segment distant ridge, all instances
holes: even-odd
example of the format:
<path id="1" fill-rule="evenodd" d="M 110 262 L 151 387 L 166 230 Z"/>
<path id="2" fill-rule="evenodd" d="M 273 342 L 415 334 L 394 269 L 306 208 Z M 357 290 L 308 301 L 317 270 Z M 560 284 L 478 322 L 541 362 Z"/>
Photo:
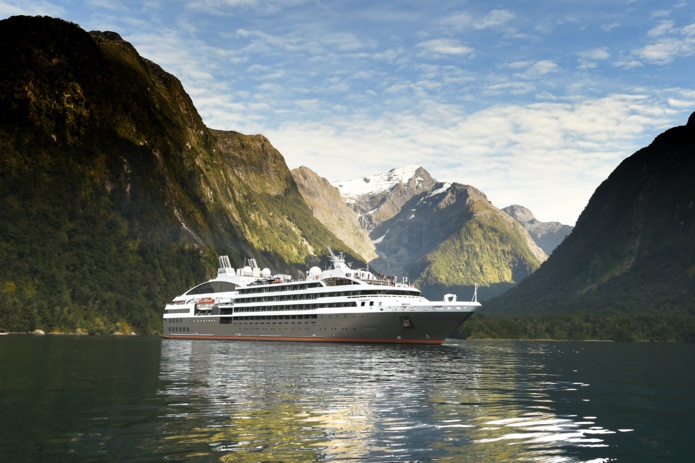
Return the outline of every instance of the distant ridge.
<path id="1" fill-rule="evenodd" d="M 571 232 L 573 227 L 556 222 L 542 222 L 538 221 L 530 210 L 522 206 L 517 205 L 514 205 L 503 208 L 502 210 L 520 223 L 529 233 L 539 247 L 549 256 L 554 250 Z"/>

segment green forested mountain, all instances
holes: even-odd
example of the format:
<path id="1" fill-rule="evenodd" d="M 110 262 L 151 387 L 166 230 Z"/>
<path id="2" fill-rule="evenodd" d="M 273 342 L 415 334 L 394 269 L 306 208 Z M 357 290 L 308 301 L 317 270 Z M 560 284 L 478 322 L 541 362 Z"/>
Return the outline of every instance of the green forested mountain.
<path id="1" fill-rule="evenodd" d="M 245 257 L 255 257 L 260 265 L 295 274 L 316 262 L 328 246 L 345 251 L 349 249 L 311 215 L 280 153 L 264 137 L 212 130 L 205 126 L 179 81 L 155 64 L 139 56 L 135 49 L 113 32 L 86 32 L 70 22 L 44 17 L 15 17 L 0 21 L 0 191 L 0 326 L 16 331 L 40 329 L 44 330 L 157 333 L 161 326 L 161 311 L 165 301 L 215 272 L 217 254 L 227 254 L 238 267 Z"/>
<path id="2" fill-rule="evenodd" d="M 486 313 L 493 314 L 575 316 L 591 319 L 598 317 L 624 317 L 626 313 L 642 317 L 654 330 L 684 332 L 683 337 L 674 335 L 673 339 L 695 338 L 695 113 L 685 126 L 675 127 L 658 136 L 651 144 L 624 160 L 597 189 L 580 217 L 573 231 L 538 270 L 510 291 L 486 304 Z"/>
<path id="3" fill-rule="evenodd" d="M 372 231 L 372 236 L 382 237 L 377 247 L 381 258 L 370 263 L 376 268 L 393 267 L 405 271 L 420 289 L 432 298 L 439 299 L 446 293 L 454 293 L 467 298 L 472 297 L 474 285 L 479 285 L 479 299 L 485 300 L 500 294 L 537 269 L 546 256 L 535 244 L 520 224 L 490 203 L 482 192 L 471 186 L 454 183 L 449 185 L 438 183 L 429 189 L 411 198 L 395 216 L 384 222 Z"/>

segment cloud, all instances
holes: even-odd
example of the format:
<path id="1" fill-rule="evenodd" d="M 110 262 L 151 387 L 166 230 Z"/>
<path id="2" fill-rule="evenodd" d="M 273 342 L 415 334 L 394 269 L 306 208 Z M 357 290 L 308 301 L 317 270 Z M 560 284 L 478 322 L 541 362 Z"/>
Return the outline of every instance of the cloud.
<path id="1" fill-rule="evenodd" d="M 245 53 L 270 53 L 277 54 L 281 52 L 298 52 L 300 51 L 312 53 L 317 53 L 321 51 L 319 45 L 300 37 L 284 36 L 274 35 L 258 30 L 249 30 L 241 28 L 236 31 L 236 36 L 239 38 L 248 39 L 247 45 L 241 50 Z"/>
<path id="2" fill-rule="evenodd" d="M 276 14 L 284 10 L 298 6 L 308 2 L 308 0 L 190 0 L 185 3 L 185 7 L 190 10 L 200 12 L 207 14 L 232 16 L 240 10 L 244 11 L 251 10 L 267 15 Z"/>
<path id="3" fill-rule="evenodd" d="M 470 47 L 463 45 L 458 41 L 453 39 L 432 39 L 418 44 L 417 46 L 423 49 L 427 52 L 439 55 L 448 55 L 471 56 L 474 54 L 474 49 Z"/>
<path id="4" fill-rule="evenodd" d="M 600 48 L 592 49 L 583 51 L 578 53 L 580 66 L 579 64 L 579 69 L 590 69 L 594 68 L 598 66 L 598 61 L 604 61 L 610 59 L 611 55 L 607 47 L 602 47 Z"/>
<path id="5" fill-rule="evenodd" d="M 690 99 L 670 98 L 667 100 L 669 105 L 674 108 L 686 110 L 695 108 L 695 94 Z"/>
<path id="6" fill-rule="evenodd" d="M 506 82 L 504 83 L 492 84 L 484 87 L 483 91 L 488 94 L 492 94 L 501 95 L 505 94 L 518 95 L 528 94 L 537 90 L 534 84 L 527 82 Z"/>
<path id="7" fill-rule="evenodd" d="M 648 37 L 658 37 L 674 32 L 674 22 L 669 20 L 667 21 L 662 21 L 656 26 L 650 30 L 647 34 Z"/>
<path id="8" fill-rule="evenodd" d="M 639 59 L 650 64 L 661 65 L 666 65 L 681 57 L 686 57 L 695 54 L 695 22 L 682 27 L 676 27 L 674 21 L 661 21 L 658 25 L 653 28 L 647 33 L 647 38 L 652 42 L 634 50 L 632 54 Z"/>
<path id="9" fill-rule="evenodd" d="M 620 68 L 627 69 L 632 69 L 642 67 L 645 65 L 642 62 L 636 59 L 631 56 L 621 56 L 620 58 L 616 59 L 613 65 Z"/>
<path id="10" fill-rule="evenodd" d="M 530 79 L 538 78 L 550 73 L 556 72 L 558 69 L 558 65 L 550 60 L 542 60 L 534 62 L 515 62 L 510 64 L 509 67 L 513 69 L 517 69 L 524 72 L 518 72 L 514 75 L 519 78 Z"/>
<path id="11" fill-rule="evenodd" d="M 374 40 L 357 37 L 356 35 L 348 33 L 335 33 L 327 36 L 321 42 L 330 50 L 334 50 L 340 52 L 354 52 L 374 48 L 376 44 Z"/>
<path id="12" fill-rule="evenodd" d="M 515 16 L 510 11 L 506 10 L 492 10 L 489 14 L 485 16 L 474 25 L 474 28 L 479 29 L 485 29 L 494 27 L 498 27 L 510 21 Z"/>
<path id="13" fill-rule="evenodd" d="M 622 24 L 618 22 L 612 22 L 614 23 L 605 24 L 601 26 L 601 29 L 604 31 L 609 32 L 619 27 L 621 27 Z"/>
<path id="14" fill-rule="evenodd" d="M 480 30 L 492 28 L 497 28 L 506 24 L 514 18 L 514 14 L 508 10 L 500 9 L 491 11 L 485 15 L 475 17 L 466 12 L 461 12 L 453 15 L 443 20 L 442 23 L 455 29 L 462 30 L 472 29 L 473 30 Z"/>

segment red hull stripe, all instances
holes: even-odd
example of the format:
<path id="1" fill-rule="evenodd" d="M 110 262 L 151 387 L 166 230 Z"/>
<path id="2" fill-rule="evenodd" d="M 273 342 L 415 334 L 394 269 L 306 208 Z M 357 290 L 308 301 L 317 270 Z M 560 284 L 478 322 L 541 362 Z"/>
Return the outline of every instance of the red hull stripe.
<path id="1" fill-rule="evenodd" d="M 261 336 L 257 337 L 253 336 L 208 336 L 178 335 L 174 336 L 162 335 L 162 338 L 167 339 L 211 340 L 255 341 L 269 341 L 312 342 L 345 343 L 378 343 L 407 344 L 420 344 L 439 345 L 443 343 L 444 339 L 413 340 L 399 339 L 359 338 L 336 338 L 314 337 L 265 337 Z"/>

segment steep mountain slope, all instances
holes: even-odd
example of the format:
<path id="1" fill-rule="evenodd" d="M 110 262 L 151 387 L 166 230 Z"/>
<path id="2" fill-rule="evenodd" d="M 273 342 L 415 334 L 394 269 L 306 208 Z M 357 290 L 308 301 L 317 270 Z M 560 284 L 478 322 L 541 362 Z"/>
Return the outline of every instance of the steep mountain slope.
<path id="1" fill-rule="evenodd" d="M 479 295 L 482 300 L 497 295 L 520 281 L 535 270 L 546 257 L 545 253 L 537 247 L 523 227 L 506 214 L 493 206 L 483 193 L 473 187 L 459 184 L 436 183 L 433 188 L 414 197 L 392 218 L 384 222 L 372 231 L 380 258 L 370 264 L 386 273 L 407 274 L 429 297 L 438 298 L 447 293 L 472 294 L 473 285 L 480 285 Z"/>
<path id="2" fill-rule="evenodd" d="M 573 227 L 556 222 L 541 222 L 536 219 L 530 210 L 522 206 L 517 205 L 514 205 L 503 208 L 502 210 L 520 223 L 528 232 L 538 246 L 549 256 L 554 250 L 571 232 Z"/>
<path id="3" fill-rule="evenodd" d="M 685 126 L 675 127 L 658 136 L 651 145 L 626 158 L 597 189 L 580 217 L 572 233 L 537 271 L 518 286 L 488 304 L 488 309 L 502 313 L 525 313 L 543 311 L 582 313 L 607 310 L 638 311 L 651 311 L 663 309 L 685 310 L 695 316 L 695 181 L 695 113 Z"/>
<path id="4" fill-rule="evenodd" d="M 282 157 L 264 137 L 207 129 L 178 80 L 155 64 L 140 57 L 132 46 L 110 31 L 87 33 L 72 23 L 45 17 L 14 17 L 0 22 L 0 151 L 0 288 L 4 297 L 0 309 L 0 325 L 16 331 L 36 328 L 65 330 L 157 332 L 161 326 L 161 312 L 164 302 L 214 271 L 217 253 L 229 254 L 235 264 L 241 266 L 244 257 L 254 256 L 262 266 L 293 273 L 308 267 L 329 245 L 338 250 L 348 248 L 311 215 Z"/>
<path id="5" fill-rule="evenodd" d="M 347 206 L 338 189 L 327 180 L 306 167 L 302 166 L 291 171 L 300 191 L 315 217 L 360 256 L 366 263 L 377 258 L 374 245 L 368 235 L 360 226 L 358 216 L 353 209 Z"/>

